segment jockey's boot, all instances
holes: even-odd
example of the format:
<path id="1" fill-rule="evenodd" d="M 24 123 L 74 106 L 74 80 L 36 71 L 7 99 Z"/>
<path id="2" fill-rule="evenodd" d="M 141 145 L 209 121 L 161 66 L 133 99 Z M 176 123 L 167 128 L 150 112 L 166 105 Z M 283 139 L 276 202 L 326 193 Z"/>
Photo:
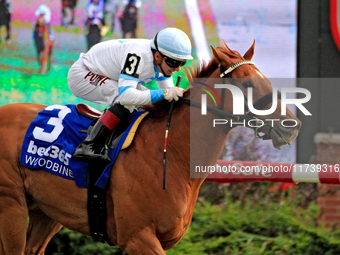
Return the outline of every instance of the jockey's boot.
<path id="1" fill-rule="evenodd" d="M 123 106 L 119 104 L 115 104 L 104 112 L 104 113 L 100 118 L 95 124 L 90 132 L 86 138 L 76 149 L 73 155 L 74 159 L 80 160 L 88 162 L 95 160 L 103 161 L 109 163 L 112 161 L 108 156 L 108 147 L 106 146 L 106 142 L 113 130 L 118 124 L 122 120 L 130 120 L 131 116 L 130 111 Z"/>

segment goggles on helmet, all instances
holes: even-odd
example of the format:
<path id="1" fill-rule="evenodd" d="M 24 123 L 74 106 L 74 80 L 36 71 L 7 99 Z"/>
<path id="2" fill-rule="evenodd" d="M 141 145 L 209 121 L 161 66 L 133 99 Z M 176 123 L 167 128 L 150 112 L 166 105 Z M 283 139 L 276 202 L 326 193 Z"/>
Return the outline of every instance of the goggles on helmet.
<path id="1" fill-rule="evenodd" d="M 184 66 L 186 63 L 186 61 L 181 61 L 170 58 L 160 53 L 162 56 L 166 64 L 171 68 L 178 68 L 180 66 Z"/>

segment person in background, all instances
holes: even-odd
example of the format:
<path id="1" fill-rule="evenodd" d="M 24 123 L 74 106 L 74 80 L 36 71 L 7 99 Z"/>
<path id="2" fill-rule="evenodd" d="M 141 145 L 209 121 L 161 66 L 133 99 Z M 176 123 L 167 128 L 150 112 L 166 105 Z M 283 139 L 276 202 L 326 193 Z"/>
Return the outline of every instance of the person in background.
<path id="1" fill-rule="evenodd" d="M 86 53 L 81 53 L 79 58 L 70 68 L 67 81 L 71 92 L 76 96 L 86 100 L 107 105 L 109 107 L 95 124 L 85 140 L 80 144 L 73 154 L 73 158 L 86 161 L 97 160 L 110 161 L 107 155 L 106 140 L 120 121 L 129 121 L 135 106 L 148 105 L 164 99 L 169 101 L 176 100 L 183 95 L 183 89 L 174 86 L 172 75 L 176 72 L 189 60 L 194 59 L 191 55 L 191 43 L 189 37 L 179 29 L 170 27 L 159 31 L 152 40 L 148 39 L 125 39 L 110 40 L 96 44 Z M 142 85 L 155 80 L 159 89 L 150 90 Z"/>
<path id="2" fill-rule="evenodd" d="M 134 0 L 134 3 L 135 5 L 138 9 L 141 8 L 142 4 L 142 0 Z M 130 2 L 130 0 L 123 0 L 123 9 L 125 9 L 125 8 Z"/>
<path id="3" fill-rule="evenodd" d="M 109 21 L 104 23 L 106 23 L 110 25 L 109 29 L 113 34 L 115 29 L 115 24 L 116 14 L 118 11 L 118 0 L 104 0 L 104 20 Z"/>
<path id="4" fill-rule="evenodd" d="M 51 15 L 51 11 L 44 3 L 37 8 L 35 14 L 37 18 L 36 24 L 33 31 L 33 38 L 37 52 L 37 56 L 40 66 L 39 73 L 42 74 L 48 72 L 51 68 L 51 61 L 52 49 L 55 39 L 52 29 L 50 25 Z"/>
<path id="5" fill-rule="evenodd" d="M 126 39 L 129 33 L 131 38 L 136 38 L 136 32 L 138 24 L 138 11 L 141 6 L 141 1 L 132 0 L 128 0 L 123 2 L 123 12 L 121 13 L 119 18 L 121 23 L 122 33 L 122 37 Z"/>
<path id="6" fill-rule="evenodd" d="M 61 9 L 61 14 L 62 12 L 61 19 L 61 26 L 66 27 L 68 26 L 66 25 L 74 25 L 75 15 L 75 11 L 78 0 L 62 0 Z M 66 22 L 67 18 L 67 9 L 69 9 L 71 15 L 69 23 Z"/>
<path id="7" fill-rule="evenodd" d="M 5 39 L 7 44 L 11 43 L 10 42 L 11 33 L 10 28 L 11 15 L 10 0 L 0 0 L 0 32 L 3 25 L 6 27 L 6 37 Z M 1 43 L 1 33 L 0 35 L 0 45 Z"/>
<path id="8" fill-rule="evenodd" d="M 103 28 L 104 24 L 104 1 L 102 0 L 90 0 L 86 7 L 88 17 L 85 26 L 87 27 L 88 31 L 87 36 L 86 34 L 87 42 L 87 48 L 88 50 L 94 45 L 100 42 L 102 38 L 101 29 Z"/>

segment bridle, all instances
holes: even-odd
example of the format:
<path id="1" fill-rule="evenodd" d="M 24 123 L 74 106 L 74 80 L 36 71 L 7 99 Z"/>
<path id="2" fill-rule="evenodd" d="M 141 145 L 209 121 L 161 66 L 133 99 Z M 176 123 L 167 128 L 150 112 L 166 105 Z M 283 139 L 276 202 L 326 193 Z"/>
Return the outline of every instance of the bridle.
<path id="1" fill-rule="evenodd" d="M 229 112 L 224 111 L 222 104 L 222 109 L 218 109 L 207 106 L 207 111 L 218 115 L 224 117 L 233 119 L 237 121 L 256 121 L 256 125 L 253 127 L 255 136 L 258 138 L 265 140 L 269 140 L 272 127 L 267 124 L 265 124 L 260 127 L 257 125 L 264 122 L 258 118 L 252 113 L 250 111 L 246 103 L 245 103 L 246 115 L 248 116 L 239 115 L 235 115 Z M 227 69 L 222 65 L 219 66 L 220 70 L 220 77 L 223 78 L 223 84 L 225 84 L 225 79 L 228 79 L 231 84 L 234 84 L 233 79 L 230 74 L 238 67 L 245 64 L 255 64 L 251 61 L 245 60 L 246 61 L 241 61 L 233 65 Z M 273 91 L 256 100 L 253 104 L 255 109 L 262 109 L 272 102 L 272 97 Z M 201 104 L 192 100 L 185 98 L 181 97 L 180 101 L 194 107 L 201 108 Z M 258 129 L 268 128 L 268 134 L 260 135 Z M 222 103 L 224 102 L 225 90 L 223 87 L 221 98 Z M 244 95 L 245 102 L 248 101 L 246 95 Z M 281 99 L 280 91 L 278 94 L 278 98 Z"/>

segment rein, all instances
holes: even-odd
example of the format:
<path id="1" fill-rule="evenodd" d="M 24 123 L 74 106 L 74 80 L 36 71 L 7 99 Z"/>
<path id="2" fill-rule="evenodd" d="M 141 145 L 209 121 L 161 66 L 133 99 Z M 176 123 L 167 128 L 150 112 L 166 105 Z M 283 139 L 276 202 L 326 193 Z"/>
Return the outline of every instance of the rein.
<path id="1" fill-rule="evenodd" d="M 166 189 L 166 148 L 167 144 L 168 132 L 170 125 L 170 123 L 174 106 L 175 100 L 172 100 L 169 111 L 169 115 L 168 116 L 166 129 L 165 136 L 164 148 L 163 159 L 163 189 Z M 176 87 L 179 87 L 181 82 L 182 76 L 178 76 L 176 84 Z"/>
<path id="2" fill-rule="evenodd" d="M 223 111 L 224 110 L 214 108 L 207 106 L 207 110 L 212 113 L 216 114 L 222 117 L 225 117 L 237 120 L 238 121 L 240 121 L 247 120 L 245 121 L 254 120 L 251 118 L 240 115 L 235 115 L 229 112 Z M 186 98 L 180 97 L 179 100 L 181 102 L 197 108 L 201 108 L 202 104 L 197 102 Z"/>

